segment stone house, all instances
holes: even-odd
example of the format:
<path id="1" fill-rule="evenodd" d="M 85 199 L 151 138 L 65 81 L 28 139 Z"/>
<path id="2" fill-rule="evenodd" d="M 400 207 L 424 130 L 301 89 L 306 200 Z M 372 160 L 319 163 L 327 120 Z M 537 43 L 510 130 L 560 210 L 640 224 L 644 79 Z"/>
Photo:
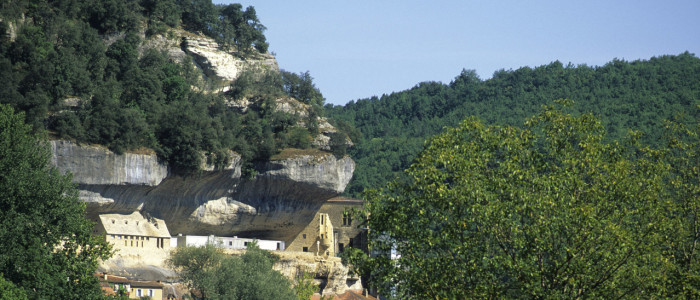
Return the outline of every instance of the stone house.
<path id="1" fill-rule="evenodd" d="M 353 208 L 358 209 L 362 208 L 362 200 L 353 199 L 341 197 L 335 197 L 325 202 L 321 207 L 312 220 L 292 241 L 286 249 L 286 251 L 309 252 L 319 255 L 325 255 L 334 256 L 342 252 L 348 247 L 353 247 L 362 249 L 366 249 L 366 244 L 363 230 L 357 226 L 357 222 L 353 222 L 351 214 L 348 212 Z"/>
<path id="2" fill-rule="evenodd" d="M 166 259 L 170 248 L 170 234 L 164 221 L 156 218 L 145 218 L 138 212 L 134 212 L 130 214 L 103 214 L 99 215 L 99 220 L 94 231 L 98 234 L 103 235 L 106 241 L 112 244 L 117 256 L 133 256 L 139 259 L 145 263 L 159 264 Z"/>
<path id="3" fill-rule="evenodd" d="M 102 274 L 95 274 L 99 279 L 104 295 L 108 296 L 113 295 L 117 295 L 121 289 L 127 294 L 130 299 L 139 299 L 147 296 L 153 299 L 163 299 L 163 284 L 157 281 L 133 281 L 121 276 L 109 275 L 105 273 Z"/>
<path id="4" fill-rule="evenodd" d="M 152 299 L 163 299 L 163 284 L 159 282 L 155 281 L 131 281 L 131 288 L 132 292 L 129 294 L 129 298 L 134 299 L 139 299 L 146 296 Z"/>

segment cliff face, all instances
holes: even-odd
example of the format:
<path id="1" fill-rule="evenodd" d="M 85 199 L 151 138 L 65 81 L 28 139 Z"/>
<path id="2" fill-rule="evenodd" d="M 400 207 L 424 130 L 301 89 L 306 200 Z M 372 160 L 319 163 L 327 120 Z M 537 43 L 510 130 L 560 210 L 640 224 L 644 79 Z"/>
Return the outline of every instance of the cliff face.
<path id="1" fill-rule="evenodd" d="M 182 177 L 169 172 L 168 167 L 158 161 L 155 154 L 126 154 L 118 155 L 100 147 L 84 146 L 66 141 L 52 141 L 53 163 L 63 172 L 71 172 L 80 190 L 80 198 L 87 203 L 88 215 L 93 219 L 97 214 L 115 212 L 126 213 L 139 210 L 146 214 L 165 220 L 171 234 L 189 234 L 251 237 L 289 241 L 308 224 L 324 201 L 341 193 L 349 181 L 354 170 L 354 162 L 349 158 L 337 159 L 330 154 L 319 156 L 302 155 L 286 159 L 267 162 L 258 166 L 259 172 L 253 179 L 241 179 L 240 158 L 235 155 L 229 168 L 218 171 L 203 171 L 195 175 Z"/>

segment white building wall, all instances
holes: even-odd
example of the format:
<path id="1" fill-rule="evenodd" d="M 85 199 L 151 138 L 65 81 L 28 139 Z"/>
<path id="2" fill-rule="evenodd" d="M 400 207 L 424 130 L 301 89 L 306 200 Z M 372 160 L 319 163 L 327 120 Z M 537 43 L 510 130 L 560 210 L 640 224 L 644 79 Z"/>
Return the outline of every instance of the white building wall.
<path id="1" fill-rule="evenodd" d="M 207 244 L 212 244 L 219 247 L 227 249 L 246 249 L 248 243 L 255 241 L 257 241 L 259 248 L 266 250 L 277 251 L 275 250 L 283 251 L 285 248 L 285 244 L 283 241 L 267 240 L 261 240 L 248 238 L 228 237 L 206 236 L 198 236 L 187 235 L 174 237 L 172 240 L 177 240 L 175 246 L 179 247 L 190 246 L 202 247 Z"/>

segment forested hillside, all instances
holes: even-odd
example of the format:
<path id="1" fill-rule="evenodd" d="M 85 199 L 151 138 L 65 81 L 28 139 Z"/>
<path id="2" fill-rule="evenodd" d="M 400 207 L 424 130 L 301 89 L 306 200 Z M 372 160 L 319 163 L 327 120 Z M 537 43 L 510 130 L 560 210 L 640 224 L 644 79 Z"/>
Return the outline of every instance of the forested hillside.
<path id="1" fill-rule="evenodd" d="M 222 50 L 230 50 L 244 60 L 265 54 L 268 46 L 264 33 L 265 28 L 259 20 L 253 7 L 244 8 L 239 4 L 215 5 L 209 0 L 121 0 L 87 1 L 10 0 L 0 3 L 0 101 L 26 113 L 26 121 L 38 129 L 48 129 L 55 137 L 103 145 L 118 153 L 131 150 L 154 151 L 178 171 L 189 172 L 197 170 L 205 158 L 209 163 L 219 166 L 227 165 L 230 149 L 240 154 L 244 162 L 244 172 L 253 172 L 254 161 L 267 159 L 284 147 L 308 148 L 318 129 L 313 127 L 315 119 L 305 123 L 296 116 L 275 111 L 275 98 L 294 97 L 314 108 L 312 118 L 322 114 L 323 97 L 313 84 L 308 73 L 272 72 L 245 72 L 231 85 L 229 94 L 213 92 L 212 83 L 195 66 L 189 56 L 183 61 L 175 61 L 162 49 L 144 46 L 148 40 L 173 38 L 175 31 L 214 38 Z M 251 105 L 243 111 L 232 109 L 226 102 L 246 98 Z"/>
<path id="2" fill-rule="evenodd" d="M 489 80 L 480 80 L 474 71 L 465 70 L 450 83 L 423 82 L 409 90 L 350 102 L 344 106 L 326 105 L 326 113 L 348 132 L 356 146 L 348 151 L 357 163 L 355 175 L 346 192 L 358 198 L 365 188 L 381 187 L 405 170 L 423 146 L 427 138 L 438 133 L 445 126 L 453 127 L 469 116 L 476 116 L 486 124 L 521 126 L 527 116 L 535 115 L 544 104 L 551 104 L 554 99 L 565 98 L 575 100 L 574 111 L 591 112 L 602 120 L 608 140 L 624 138 L 630 129 L 644 132 L 641 142 L 655 146 L 663 135 L 663 121 L 678 118 L 682 122 L 697 120 L 700 101 L 700 59 L 687 52 L 679 55 L 655 57 L 650 59 L 630 62 L 616 59 L 600 67 L 565 65 L 557 61 L 540 67 L 497 71 Z"/>

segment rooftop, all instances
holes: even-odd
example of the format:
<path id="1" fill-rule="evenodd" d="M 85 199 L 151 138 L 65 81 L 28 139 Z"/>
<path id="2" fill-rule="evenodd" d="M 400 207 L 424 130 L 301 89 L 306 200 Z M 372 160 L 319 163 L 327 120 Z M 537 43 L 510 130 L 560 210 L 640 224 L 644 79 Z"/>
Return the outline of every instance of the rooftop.
<path id="1" fill-rule="evenodd" d="M 170 238 L 170 234 L 164 221 L 159 219 L 154 218 L 146 219 L 138 212 L 134 212 L 128 215 L 124 214 L 101 214 L 99 217 L 102 224 L 107 234 L 129 235 L 153 237 L 157 237 Z"/>

